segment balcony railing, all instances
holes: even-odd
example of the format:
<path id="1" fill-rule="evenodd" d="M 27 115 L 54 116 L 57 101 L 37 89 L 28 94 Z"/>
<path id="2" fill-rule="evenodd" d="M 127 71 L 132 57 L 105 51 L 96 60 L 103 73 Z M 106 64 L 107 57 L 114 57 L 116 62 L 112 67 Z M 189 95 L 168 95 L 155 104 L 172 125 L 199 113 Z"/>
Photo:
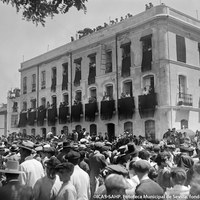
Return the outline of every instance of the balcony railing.
<path id="1" fill-rule="evenodd" d="M 140 95 L 139 98 L 139 111 L 140 115 L 142 118 L 147 117 L 152 117 L 154 116 L 155 108 L 156 110 L 157 100 L 157 93 L 149 93 L 151 94 L 144 95 Z"/>
<path id="2" fill-rule="evenodd" d="M 178 102 L 177 103 L 180 107 L 181 105 L 184 106 L 193 106 L 193 101 L 192 103 L 193 99 L 191 94 L 179 93 L 178 94 Z"/>

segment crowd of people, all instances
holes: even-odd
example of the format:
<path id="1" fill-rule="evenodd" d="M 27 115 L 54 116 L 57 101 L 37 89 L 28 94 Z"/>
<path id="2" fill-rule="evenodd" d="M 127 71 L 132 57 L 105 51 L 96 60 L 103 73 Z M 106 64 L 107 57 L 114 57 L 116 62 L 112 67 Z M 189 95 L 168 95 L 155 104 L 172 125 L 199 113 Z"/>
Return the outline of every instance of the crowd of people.
<path id="1" fill-rule="evenodd" d="M 74 138 L 63 135 L 58 137 L 51 133 L 47 134 L 46 140 L 39 140 L 28 138 L 15 138 L 12 142 L 8 141 L 5 137 L 1 139 L 0 148 L 0 199 L 11 200 L 84 200 L 107 199 L 116 199 L 120 200 L 125 199 L 167 199 L 183 200 L 200 199 L 200 175 L 199 146 L 197 145 L 199 138 L 199 133 L 192 139 L 185 135 L 181 142 L 175 144 L 171 139 L 172 134 L 165 134 L 162 140 L 150 141 L 141 136 L 136 136 L 127 132 L 123 134 L 111 141 L 101 135 L 92 138 L 88 132 L 84 128 L 81 139 L 77 134 Z"/>

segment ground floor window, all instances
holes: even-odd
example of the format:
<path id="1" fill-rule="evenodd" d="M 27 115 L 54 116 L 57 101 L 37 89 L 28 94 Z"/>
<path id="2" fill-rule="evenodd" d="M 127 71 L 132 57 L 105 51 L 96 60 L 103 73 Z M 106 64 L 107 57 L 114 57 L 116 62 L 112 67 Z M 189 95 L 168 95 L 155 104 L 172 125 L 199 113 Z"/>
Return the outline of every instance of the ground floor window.
<path id="1" fill-rule="evenodd" d="M 155 121 L 153 120 L 148 120 L 146 121 L 145 122 L 145 137 L 149 140 L 155 140 Z"/>

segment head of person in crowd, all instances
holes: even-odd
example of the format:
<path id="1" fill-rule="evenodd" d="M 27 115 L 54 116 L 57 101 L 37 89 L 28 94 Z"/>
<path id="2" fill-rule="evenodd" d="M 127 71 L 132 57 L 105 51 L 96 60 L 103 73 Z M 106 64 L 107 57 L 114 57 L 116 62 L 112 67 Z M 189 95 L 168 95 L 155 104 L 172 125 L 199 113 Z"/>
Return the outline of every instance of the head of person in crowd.
<path id="1" fill-rule="evenodd" d="M 69 182 L 70 178 L 73 173 L 74 169 L 74 165 L 72 163 L 68 162 L 63 162 L 65 163 L 58 164 L 56 167 L 57 174 L 59 175 L 60 180 L 64 183 L 65 183 Z"/>
<path id="2" fill-rule="evenodd" d="M 152 180 L 156 182 L 157 176 L 158 178 L 158 173 L 156 169 L 153 167 L 152 166 L 149 170 L 148 177 Z"/>
<path id="3" fill-rule="evenodd" d="M 21 158 L 20 162 L 23 162 L 24 161 L 26 157 L 30 156 L 33 152 L 34 144 L 32 141 L 28 140 L 27 140 L 25 141 L 24 141 L 19 145 Z"/>
<path id="4" fill-rule="evenodd" d="M 127 150 L 125 152 L 129 157 L 130 160 L 135 157 L 138 157 L 138 151 L 136 145 L 132 142 L 131 142 L 127 144 Z"/>
<path id="5" fill-rule="evenodd" d="M 182 168 L 186 170 L 187 171 L 193 167 L 194 162 L 192 158 L 193 157 L 191 157 L 187 155 L 180 155 L 179 160 L 178 158 L 177 166 Z"/>
<path id="6" fill-rule="evenodd" d="M 117 174 L 110 174 L 110 175 L 106 177 L 105 181 L 105 185 L 107 193 L 107 195 L 121 195 L 117 197 L 119 198 L 117 199 L 123 199 L 123 195 L 127 194 L 126 193 L 126 189 L 130 189 L 131 187 L 127 180 L 124 177 L 124 176 Z"/>
<path id="7" fill-rule="evenodd" d="M 168 152 L 164 151 L 165 152 L 160 152 L 157 156 L 155 160 L 155 161 L 160 168 L 163 168 L 168 166 L 168 164 L 170 156 Z"/>
<path id="8" fill-rule="evenodd" d="M 183 168 L 177 167 L 175 168 L 173 168 L 171 172 L 171 180 L 173 185 L 184 185 L 187 178 L 187 176 L 186 172 Z"/>
<path id="9" fill-rule="evenodd" d="M 48 178 L 53 179 L 56 177 L 56 166 L 60 164 L 60 161 L 54 156 L 52 156 L 49 160 L 45 161 L 44 166 L 45 164 L 46 169 L 46 173 Z"/>
<path id="10" fill-rule="evenodd" d="M 139 151 L 138 156 L 139 158 L 145 160 L 150 161 L 151 154 L 148 150 L 142 149 L 144 150 Z"/>
<path id="11" fill-rule="evenodd" d="M 194 175 L 200 176 L 200 161 L 198 162 L 193 165 L 193 169 Z"/>
<path id="12" fill-rule="evenodd" d="M 50 158 L 56 154 L 56 149 L 55 148 L 50 146 L 49 144 L 49 146 L 45 145 L 44 144 L 43 150 L 47 157 L 48 158 Z"/>
<path id="13" fill-rule="evenodd" d="M 80 153 L 74 150 L 72 150 L 68 152 L 64 157 L 65 160 L 73 164 L 74 165 L 78 165 L 80 161 L 80 157 L 81 157 Z"/>
<path id="14" fill-rule="evenodd" d="M 138 177 L 140 181 L 141 179 L 146 177 L 147 179 L 149 172 L 149 171 L 151 167 L 150 163 L 148 161 L 144 160 L 139 160 L 135 162 L 134 161 L 133 168 L 135 173 Z"/>
<path id="15" fill-rule="evenodd" d="M 12 180 L 17 180 L 20 174 L 24 172 L 21 172 L 19 169 L 19 162 L 14 160 L 8 160 L 6 163 L 6 168 L 4 170 L 0 170 L 0 172 L 5 174 L 6 178 L 7 183 L 8 182 Z"/>

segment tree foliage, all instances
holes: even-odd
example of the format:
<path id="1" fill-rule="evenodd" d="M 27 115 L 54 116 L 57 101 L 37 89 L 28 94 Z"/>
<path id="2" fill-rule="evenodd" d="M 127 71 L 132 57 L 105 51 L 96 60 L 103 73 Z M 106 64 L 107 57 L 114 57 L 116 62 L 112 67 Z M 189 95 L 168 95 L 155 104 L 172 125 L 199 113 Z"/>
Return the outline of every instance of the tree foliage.
<path id="1" fill-rule="evenodd" d="M 86 13 L 86 5 L 85 5 L 88 0 L 0 0 L 4 3 L 9 4 L 16 8 L 17 12 L 22 11 L 23 20 L 24 19 L 28 21 L 31 21 L 37 25 L 41 23 L 44 27 L 46 20 L 46 18 L 50 17 L 52 18 L 57 14 L 64 14 L 68 12 L 70 8 L 74 7 L 78 10 L 82 10 Z"/>

